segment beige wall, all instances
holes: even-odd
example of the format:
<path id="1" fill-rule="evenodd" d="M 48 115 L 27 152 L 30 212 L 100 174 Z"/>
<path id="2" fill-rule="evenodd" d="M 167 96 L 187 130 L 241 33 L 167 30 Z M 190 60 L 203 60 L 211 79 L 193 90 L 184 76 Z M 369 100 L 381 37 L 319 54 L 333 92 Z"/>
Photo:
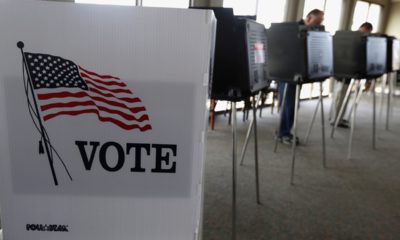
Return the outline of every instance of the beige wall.
<path id="1" fill-rule="evenodd" d="M 392 3 L 386 29 L 386 34 L 395 36 L 398 38 L 400 38 L 400 2 L 394 2 L 396 3 Z"/>

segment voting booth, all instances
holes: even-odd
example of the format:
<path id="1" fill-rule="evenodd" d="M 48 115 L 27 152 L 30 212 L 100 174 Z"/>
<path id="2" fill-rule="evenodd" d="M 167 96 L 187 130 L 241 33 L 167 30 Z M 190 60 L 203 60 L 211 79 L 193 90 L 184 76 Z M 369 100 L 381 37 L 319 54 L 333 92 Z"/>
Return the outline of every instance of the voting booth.
<path id="1" fill-rule="evenodd" d="M 348 153 L 347 158 L 351 160 L 352 154 L 353 138 L 356 121 L 356 113 L 359 102 L 363 93 L 362 87 L 363 83 L 369 81 L 371 85 L 372 100 L 373 104 L 372 111 L 372 148 L 376 149 L 376 96 L 375 87 L 377 78 L 385 74 L 391 66 L 387 66 L 392 59 L 388 51 L 392 49 L 387 45 L 391 43 L 385 35 L 363 33 L 359 31 L 337 31 L 333 38 L 334 50 L 334 74 L 337 79 L 352 79 L 348 87 L 339 111 L 337 115 L 331 131 L 331 137 L 334 137 L 335 130 L 338 126 L 340 120 L 344 113 L 354 85 L 355 85 L 355 96 L 353 99 L 350 115 L 350 129 L 348 149 Z"/>
<path id="2" fill-rule="evenodd" d="M 365 34 L 358 31 L 337 31 L 333 38 L 334 52 L 334 75 L 338 78 L 353 78 L 357 79 L 368 78 L 376 78 L 386 73 L 387 53 L 387 38 L 382 36 Z"/>
<path id="3" fill-rule="evenodd" d="M 306 27 L 295 22 L 290 23 L 274 23 L 268 31 L 267 38 L 268 39 L 269 61 L 268 65 L 271 78 L 281 81 L 290 82 L 300 81 L 301 82 L 311 82 L 322 81 L 333 75 L 333 60 L 332 37 L 329 32 L 325 32 L 323 26 Z"/>
<path id="4" fill-rule="evenodd" d="M 272 79 L 285 83 L 281 106 L 285 106 L 287 100 L 289 84 L 296 84 L 295 97 L 295 103 L 294 110 L 293 139 L 297 139 L 298 119 L 298 112 L 300 97 L 300 86 L 304 83 L 320 82 L 320 96 L 310 124 L 309 131 L 310 132 L 318 110 L 321 109 L 322 142 L 323 154 L 323 165 L 325 166 L 326 153 L 325 144 L 324 113 L 322 91 L 323 91 L 322 82 L 333 74 L 333 58 L 332 37 L 330 33 L 325 31 L 324 26 L 308 26 L 302 25 L 297 22 L 288 22 L 284 23 L 273 23 L 267 32 L 267 36 L 269 57 L 268 67 L 269 73 Z M 292 147 L 291 184 L 294 183 L 295 161 L 297 140 L 293 140 Z M 286 111 L 281 111 L 278 132 L 282 123 L 283 116 Z M 275 145 L 274 152 L 276 152 L 278 147 L 279 138 L 275 136 Z"/>
<path id="5" fill-rule="evenodd" d="M 267 68 L 267 46 L 266 31 L 264 25 L 243 17 L 234 16 L 232 8 L 200 8 L 203 9 L 212 9 L 217 19 L 217 28 L 213 74 L 211 93 L 211 98 L 217 100 L 240 101 L 245 99 L 268 87 L 270 83 Z"/>
<path id="6" fill-rule="evenodd" d="M 3 30 L 0 45 L 0 184 L 1 223 L 5 240 L 68 240 L 77 239 L 94 240 L 127 239 L 177 240 L 198 239 L 201 229 L 203 178 L 207 116 L 206 105 L 216 22 L 212 11 L 197 10 L 87 5 L 42 1 L 2 1 L 0 5 L 0 26 Z"/>

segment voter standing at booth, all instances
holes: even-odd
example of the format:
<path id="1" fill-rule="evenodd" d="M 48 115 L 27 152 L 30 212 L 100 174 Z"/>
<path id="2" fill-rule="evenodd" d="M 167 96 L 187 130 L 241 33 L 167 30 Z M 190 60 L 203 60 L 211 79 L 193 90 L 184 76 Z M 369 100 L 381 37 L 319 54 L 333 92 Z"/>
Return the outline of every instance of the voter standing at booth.
<path id="1" fill-rule="evenodd" d="M 283 143 L 288 145 L 292 144 L 293 138 L 291 131 L 293 126 L 294 120 L 295 94 L 296 96 L 296 84 L 292 83 L 288 83 L 287 90 L 287 97 L 284 106 L 281 106 L 281 111 L 283 111 L 281 123 L 277 133 L 277 138 Z M 317 25 L 321 25 L 324 19 L 324 12 L 318 9 L 314 9 L 307 14 L 306 18 L 299 21 L 299 25 L 312 26 Z M 280 105 L 283 101 L 284 92 L 285 86 L 285 81 L 279 81 L 278 90 L 279 88 L 279 99 Z M 299 140 L 296 138 L 296 142 L 298 145 Z"/>
<path id="2" fill-rule="evenodd" d="M 331 115 L 332 117 L 330 120 L 332 125 L 334 124 L 341 107 L 345 98 L 346 93 L 350 84 L 351 79 L 345 78 L 346 79 L 339 80 L 335 80 L 338 87 L 336 88 L 336 92 L 334 102 L 334 106 L 333 110 L 335 112 Z M 360 32 L 370 34 L 373 30 L 373 26 L 370 22 L 365 22 L 359 27 L 358 31 Z M 345 128 L 349 128 L 348 121 L 342 117 L 346 114 L 341 114 L 343 115 L 338 117 L 342 118 L 339 120 L 338 127 Z M 342 112 L 346 112 L 347 107 L 347 103 L 344 103 L 344 111 Z"/>

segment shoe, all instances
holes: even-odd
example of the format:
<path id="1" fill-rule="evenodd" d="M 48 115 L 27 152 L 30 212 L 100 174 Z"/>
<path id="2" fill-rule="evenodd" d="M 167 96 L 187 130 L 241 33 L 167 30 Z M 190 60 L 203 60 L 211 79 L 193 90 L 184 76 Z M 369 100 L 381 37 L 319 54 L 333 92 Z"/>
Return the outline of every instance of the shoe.
<path id="1" fill-rule="evenodd" d="M 349 128 L 349 126 L 347 122 L 348 121 L 341 120 L 338 125 L 338 127 L 343 128 Z"/>
<path id="2" fill-rule="evenodd" d="M 286 145 L 292 145 L 293 143 L 293 136 L 284 136 L 282 137 L 277 138 L 282 142 L 280 143 L 282 143 Z M 299 139 L 300 138 L 296 137 L 296 145 L 299 145 L 300 141 L 299 143 Z"/>
<path id="3" fill-rule="evenodd" d="M 349 128 L 348 122 L 343 120 L 338 123 L 338 127 L 343 128 Z M 332 126 L 336 125 L 334 123 L 330 123 L 331 127 Z"/>

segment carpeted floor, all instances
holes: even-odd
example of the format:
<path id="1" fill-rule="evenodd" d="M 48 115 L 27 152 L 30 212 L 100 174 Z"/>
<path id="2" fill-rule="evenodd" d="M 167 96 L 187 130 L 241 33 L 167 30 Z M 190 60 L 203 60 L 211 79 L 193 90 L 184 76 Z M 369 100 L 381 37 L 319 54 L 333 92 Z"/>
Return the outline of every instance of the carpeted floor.
<path id="1" fill-rule="evenodd" d="M 299 134 L 303 144 L 298 146 L 294 187 L 289 184 L 291 150 L 289 146 L 279 145 L 278 153 L 273 153 L 273 134 L 277 125 L 278 114 L 271 115 L 270 108 L 264 109 L 263 115 L 258 124 L 260 167 L 261 197 L 262 205 L 257 205 L 255 196 L 254 157 L 254 143 L 250 142 L 243 167 L 238 167 L 237 239 L 242 240 L 292 239 L 341 240 L 359 239 L 364 240 L 400 240 L 400 99 L 396 99 L 392 119 L 390 131 L 384 131 L 384 113 L 380 114 L 380 98 L 378 98 L 378 125 L 377 150 L 372 150 L 372 105 L 371 96 L 364 95 L 359 107 L 354 138 L 353 159 L 346 160 L 349 129 L 339 129 L 334 140 L 330 138 L 330 125 L 326 125 L 327 137 L 327 169 L 322 168 L 321 126 L 319 114 L 308 145 L 304 145 L 304 138 L 317 100 L 301 102 L 299 124 Z M 231 130 L 227 123 L 228 118 L 218 114 L 216 121 L 215 131 L 208 130 L 208 147 L 206 161 L 203 240 L 223 240 L 231 238 L 231 178 L 232 174 L 231 145 Z M 239 156 L 249 122 L 242 122 L 242 113 L 238 113 L 238 152 Z M 326 98 L 325 107 L 326 117 L 330 106 L 330 100 Z"/>

